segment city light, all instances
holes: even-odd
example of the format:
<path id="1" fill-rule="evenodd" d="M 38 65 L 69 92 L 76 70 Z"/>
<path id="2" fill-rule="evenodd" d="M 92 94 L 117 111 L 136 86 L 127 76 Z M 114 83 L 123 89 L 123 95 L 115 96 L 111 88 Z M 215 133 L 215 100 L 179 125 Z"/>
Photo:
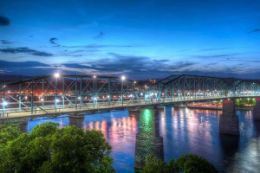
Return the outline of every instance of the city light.
<path id="1" fill-rule="evenodd" d="M 55 99 L 55 102 L 58 103 L 61 101 L 59 99 Z"/>
<path id="2" fill-rule="evenodd" d="M 93 79 L 96 79 L 98 77 L 95 75 L 93 75 Z"/>

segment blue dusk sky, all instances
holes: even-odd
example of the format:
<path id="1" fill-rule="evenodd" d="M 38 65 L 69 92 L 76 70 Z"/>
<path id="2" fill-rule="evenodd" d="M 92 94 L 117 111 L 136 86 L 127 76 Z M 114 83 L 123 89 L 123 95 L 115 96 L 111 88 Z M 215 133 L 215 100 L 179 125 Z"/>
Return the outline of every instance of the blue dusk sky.
<path id="1" fill-rule="evenodd" d="M 206 75 L 226 77 L 260 78 L 260 0 L 0 0 L 0 75 L 46 75 L 58 70 L 68 74 L 96 74 L 115 75 L 126 74 L 129 78 L 146 79 L 165 77 L 172 74 L 185 74 Z"/>

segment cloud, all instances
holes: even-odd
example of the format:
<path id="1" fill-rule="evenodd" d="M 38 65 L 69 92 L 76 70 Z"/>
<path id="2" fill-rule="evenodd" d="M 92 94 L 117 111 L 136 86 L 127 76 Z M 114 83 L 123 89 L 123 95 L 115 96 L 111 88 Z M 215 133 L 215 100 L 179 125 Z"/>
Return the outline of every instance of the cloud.
<path id="1" fill-rule="evenodd" d="M 5 53 L 13 54 L 17 54 L 22 53 L 29 54 L 37 56 L 49 57 L 54 55 L 53 54 L 46 52 L 36 50 L 25 47 L 18 47 L 16 48 L 6 48 L 0 49 L 0 52 Z"/>
<path id="2" fill-rule="evenodd" d="M 94 35 L 94 39 L 100 39 L 104 37 L 105 35 L 105 33 L 101 31 L 95 36 Z"/>
<path id="3" fill-rule="evenodd" d="M 4 72 L 8 72 L 17 74 L 32 75 L 44 75 L 51 74 L 54 70 L 59 69 L 65 74 L 102 74 L 120 76 L 118 75 L 124 74 L 133 79 L 147 79 L 162 78 L 173 74 L 178 75 L 183 74 L 206 75 L 212 76 L 229 77 L 250 77 L 250 73 L 252 76 L 257 76 L 260 72 L 257 65 L 253 66 L 248 66 L 248 64 L 238 63 L 233 64 L 232 62 L 228 64 L 207 62 L 205 61 L 202 63 L 197 61 L 187 60 L 183 61 L 183 60 L 178 61 L 169 59 L 155 59 L 150 57 L 142 56 L 130 55 L 126 55 L 115 53 L 108 53 L 107 58 L 98 59 L 94 60 L 84 60 L 80 62 L 75 61 L 71 61 L 66 63 L 62 63 L 54 65 L 50 64 L 46 64 L 35 61 L 13 62 L 8 62 L 0 61 L 0 70 L 4 70 Z M 220 54 L 218 57 L 223 58 Z"/>
<path id="4" fill-rule="evenodd" d="M 12 42 L 7 40 L 0 40 L 2 44 L 7 45 L 12 44 Z"/>
<path id="5" fill-rule="evenodd" d="M 46 64 L 35 61 L 31 61 L 17 62 L 13 62 L 0 60 L 0 68 L 6 68 L 10 67 L 15 68 L 29 68 L 41 66 L 49 66 Z"/>
<path id="6" fill-rule="evenodd" d="M 75 48 L 90 49 L 94 49 L 109 48 L 128 48 L 137 47 L 137 45 L 125 45 L 109 44 L 89 44 L 87 45 L 80 45 L 70 46 L 64 45 L 61 47 L 68 48 Z"/>
<path id="7" fill-rule="evenodd" d="M 90 70 L 105 74 L 123 74 L 121 73 L 127 74 L 130 76 L 150 76 L 167 75 L 173 72 L 179 72 L 191 69 L 196 64 L 192 62 L 186 62 L 182 61 L 178 62 L 173 62 L 167 59 L 153 59 L 149 57 L 142 56 L 124 55 L 119 54 L 115 53 L 109 53 L 107 58 L 102 59 L 83 62 L 81 64 L 75 63 L 71 63 L 63 64 L 64 69 L 77 69 L 78 73 L 81 69 L 82 71 L 86 70 L 90 71 Z"/>
<path id="8" fill-rule="evenodd" d="M 102 59 L 92 63 L 94 68 L 107 71 L 130 71 L 128 72 L 137 71 L 147 71 L 151 69 L 151 68 L 155 68 L 160 65 L 165 64 L 169 61 L 167 60 L 154 60 L 149 57 L 140 56 L 124 55 L 113 53 L 109 53 L 110 58 Z"/>
<path id="9" fill-rule="evenodd" d="M 28 61 L 20 62 L 22 61 L 12 62 L 8 61 L 0 60 L 0 69 L 4 75 L 21 75 L 25 76 L 36 75 L 40 75 L 47 74 L 49 73 L 47 69 L 49 67 L 50 67 L 49 65 L 35 61 Z M 36 68 L 38 68 L 41 67 L 41 70 L 36 70 Z"/>
<path id="10" fill-rule="evenodd" d="M 49 39 L 49 42 L 54 45 L 56 46 L 60 46 L 61 45 L 57 43 L 58 39 L 58 38 L 53 37 Z"/>
<path id="11" fill-rule="evenodd" d="M 219 51 L 226 50 L 229 48 L 206 48 L 198 50 L 201 51 L 210 52 L 213 51 Z"/>
<path id="12" fill-rule="evenodd" d="M 260 32 L 260 28 L 256 28 L 250 31 L 251 33 L 255 33 Z"/>
<path id="13" fill-rule="evenodd" d="M 6 26 L 10 25 L 10 21 L 7 17 L 1 16 L 0 17 L 0 26 Z"/>

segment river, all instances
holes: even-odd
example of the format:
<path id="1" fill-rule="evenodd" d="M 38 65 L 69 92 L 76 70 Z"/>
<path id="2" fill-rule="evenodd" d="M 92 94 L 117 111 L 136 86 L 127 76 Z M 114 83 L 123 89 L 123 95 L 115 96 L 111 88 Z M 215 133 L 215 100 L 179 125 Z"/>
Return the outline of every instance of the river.
<path id="1" fill-rule="evenodd" d="M 221 115 L 222 111 L 210 110 L 205 110 L 182 108 L 176 108 L 169 106 L 156 110 L 152 108 L 144 108 L 155 115 L 158 130 L 160 135 L 163 139 L 163 156 L 166 161 L 176 158 L 184 154 L 191 153 L 199 155 L 213 163 L 220 172 L 227 173 L 259 173 L 260 167 L 260 122 L 255 122 L 252 117 L 252 111 L 245 111 L 239 110 L 236 113 L 239 118 L 240 136 L 238 137 L 219 135 L 219 127 L 218 122 Z M 104 135 L 109 144 L 113 147 L 111 155 L 114 160 L 113 166 L 118 173 L 133 173 L 135 164 L 135 155 L 136 137 L 139 130 L 140 120 L 144 119 L 145 123 L 156 123 L 149 120 L 149 115 L 145 115 L 142 111 L 130 111 L 126 110 L 117 110 L 106 112 L 102 112 L 91 114 L 86 114 L 82 122 L 82 126 L 85 130 L 90 129 L 100 130 Z M 57 122 L 61 128 L 70 124 L 70 119 L 66 114 L 58 117 L 41 117 L 28 120 L 26 127 L 27 131 L 31 131 L 36 125 L 48 122 Z"/>

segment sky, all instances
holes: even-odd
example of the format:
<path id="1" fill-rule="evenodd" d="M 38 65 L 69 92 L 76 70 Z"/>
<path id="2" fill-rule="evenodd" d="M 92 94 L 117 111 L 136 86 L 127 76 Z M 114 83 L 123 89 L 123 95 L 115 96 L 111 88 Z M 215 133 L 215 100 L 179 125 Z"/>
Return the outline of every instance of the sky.
<path id="1" fill-rule="evenodd" d="M 188 74 L 246 78 L 260 78 L 260 0 L 36 0 L 0 0 L 0 75 L 25 75 L 30 76 L 51 74 L 55 71 L 60 71 L 65 74 L 82 74 L 125 75 L 130 78 L 141 79 L 163 78 L 169 75 Z"/>

